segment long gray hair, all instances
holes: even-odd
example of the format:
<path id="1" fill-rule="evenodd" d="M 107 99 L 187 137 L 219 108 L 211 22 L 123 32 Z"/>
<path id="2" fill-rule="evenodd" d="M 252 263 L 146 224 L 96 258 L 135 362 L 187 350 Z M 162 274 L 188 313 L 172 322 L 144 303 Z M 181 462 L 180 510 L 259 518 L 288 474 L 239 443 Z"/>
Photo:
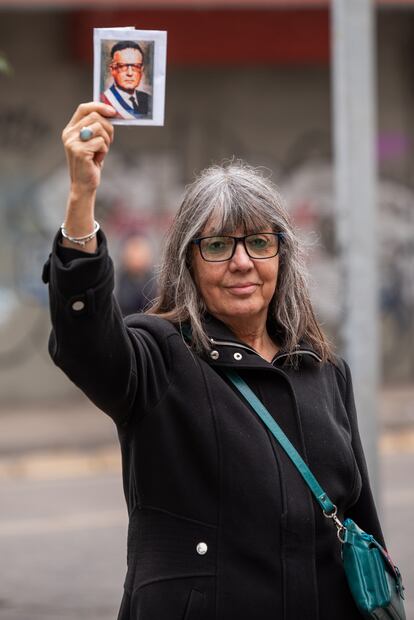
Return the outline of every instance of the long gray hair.
<path id="1" fill-rule="evenodd" d="M 300 244 L 277 188 L 261 171 L 238 160 L 206 168 L 186 189 L 183 201 L 170 228 L 167 238 L 159 276 L 160 296 L 146 312 L 162 316 L 179 326 L 187 321 L 191 325 L 193 346 L 199 353 L 212 348 L 203 326 L 203 317 L 207 310 L 205 303 L 197 288 L 191 271 L 193 239 L 201 235 L 207 223 L 213 221 L 220 231 L 229 233 L 239 228 L 245 229 L 245 234 L 265 228 L 284 233 L 279 252 L 279 268 L 277 286 L 268 310 L 268 329 L 286 353 L 291 354 L 300 340 L 305 339 L 325 362 L 333 356 L 331 346 L 316 320 L 309 296 L 303 248 Z"/>

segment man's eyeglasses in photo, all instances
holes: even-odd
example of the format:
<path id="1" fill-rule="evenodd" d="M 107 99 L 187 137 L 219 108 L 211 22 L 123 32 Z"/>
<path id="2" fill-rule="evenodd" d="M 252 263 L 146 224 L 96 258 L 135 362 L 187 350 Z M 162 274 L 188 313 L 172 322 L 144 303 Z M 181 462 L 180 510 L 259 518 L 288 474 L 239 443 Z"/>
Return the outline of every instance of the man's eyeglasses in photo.
<path id="1" fill-rule="evenodd" d="M 117 71 L 121 73 L 126 73 L 128 70 L 128 68 L 136 72 L 141 72 L 143 68 L 143 64 L 141 63 L 115 63 L 110 65 L 112 69 Z"/>

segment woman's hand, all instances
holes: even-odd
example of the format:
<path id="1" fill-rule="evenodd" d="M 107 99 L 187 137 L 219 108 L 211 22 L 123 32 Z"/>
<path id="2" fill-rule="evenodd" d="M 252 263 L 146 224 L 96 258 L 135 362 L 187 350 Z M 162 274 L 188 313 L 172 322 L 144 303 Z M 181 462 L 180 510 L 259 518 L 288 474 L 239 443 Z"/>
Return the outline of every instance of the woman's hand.
<path id="1" fill-rule="evenodd" d="M 95 192 L 100 183 L 101 171 L 105 157 L 113 140 L 114 131 L 113 126 L 108 119 L 116 115 L 116 111 L 110 106 L 96 101 L 79 105 L 74 115 L 62 133 L 62 139 L 66 153 L 70 175 L 72 188 L 85 192 Z M 93 135 L 87 142 L 80 139 L 80 130 L 85 127 L 91 128 Z"/>
<path id="2" fill-rule="evenodd" d="M 66 153 L 71 181 L 71 186 L 65 220 L 65 229 L 68 235 L 75 238 L 89 235 L 94 229 L 94 212 L 96 191 L 100 182 L 103 163 L 113 138 L 114 130 L 112 125 L 108 119 L 114 117 L 117 112 L 110 106 L 97 102 L 92 102 L 79 105 L 74 115 L 61 134 Z M 64 246 L 80 249 L 86 252 L 94 252 L 97 247 L 96 236 L 83 246 L 72 242 L 65 238 L 61 241 Z M 84 142 L 80 138 L 80 130 L 86 127 L 90 128 L 92 132 L 92 138 Z"/>

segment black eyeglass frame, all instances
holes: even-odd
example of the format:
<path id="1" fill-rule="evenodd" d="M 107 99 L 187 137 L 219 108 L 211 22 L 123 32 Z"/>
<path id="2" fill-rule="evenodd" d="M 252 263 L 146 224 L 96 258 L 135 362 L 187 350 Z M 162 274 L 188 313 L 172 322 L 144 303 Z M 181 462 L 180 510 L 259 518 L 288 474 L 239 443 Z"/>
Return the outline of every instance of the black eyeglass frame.
<path id="1" fill-rule="evenodd" d="M 110 63 L 110 68 L 117 71 L 126 73 L 128 71 L 128 67 L 132 67 L 134 69 L 133 70 L 142 72 L 144 67 L 144 63 Z"/>
<path id="2" fill-rule="evenodd" d="M 220 235 L 211 235 L 192 239 L 192 243 L 198 246 L 202 259 L 208 262 L 225 262 L 231 260 L 235 253 L 238 243 L 242 242 L 247 255 L 253 260 L 264 260 L 278 256 L 280 249 L 280 244 L 283 243 L 285 232 L 261 232 L 259 233 L 252 233 L 242 236 Z M 235 241 L 233 247 L 230 257 L 225 259 L 206 259 L 203 255 L 201 248 L 201 242 L 206 239 L 212 239 L 218 237 L 229 238 Z M 246 238 L 253 236 L 259 235 L 261 234 L 272 235 L 278 238 L 277 252 L 271 256 L 261 257 L 252 257 L 246 245 Z"/>

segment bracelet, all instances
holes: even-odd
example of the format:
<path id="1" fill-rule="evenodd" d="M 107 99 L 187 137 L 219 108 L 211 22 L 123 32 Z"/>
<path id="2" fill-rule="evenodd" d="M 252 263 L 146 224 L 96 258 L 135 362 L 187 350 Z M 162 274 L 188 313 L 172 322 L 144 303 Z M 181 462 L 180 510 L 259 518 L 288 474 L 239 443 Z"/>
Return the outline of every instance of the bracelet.
<path id="1" fill-rule="evenodd" d="M 83 246 L 95 237 L 100 228 L 100 224 L 94 219 L 94 228 L 93 232 L 87 235 L 79 237 L 73 237 L 68 235 L 65 228 L 65 222 L 61 226 L 61 232 L 63 237 L 68 240 L 78 245 Z"/>

